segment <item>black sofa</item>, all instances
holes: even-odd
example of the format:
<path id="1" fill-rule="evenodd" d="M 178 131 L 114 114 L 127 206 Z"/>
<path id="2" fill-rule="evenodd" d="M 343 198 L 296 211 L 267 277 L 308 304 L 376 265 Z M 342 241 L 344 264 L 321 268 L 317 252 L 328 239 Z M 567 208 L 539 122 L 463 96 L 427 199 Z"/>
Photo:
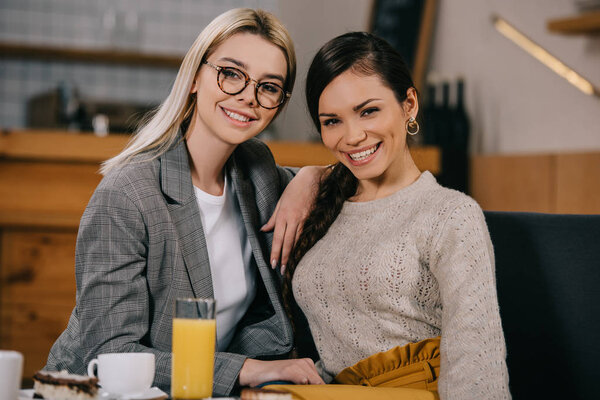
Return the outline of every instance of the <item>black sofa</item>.
<path id="1" fill-rule="evenodd" d="M 564 215 L 504 212 L 484 212 L 495 251 L 498 298 L 507 347 L 507 362 L 513 399 L 600 399 L 600 215 Z"/>

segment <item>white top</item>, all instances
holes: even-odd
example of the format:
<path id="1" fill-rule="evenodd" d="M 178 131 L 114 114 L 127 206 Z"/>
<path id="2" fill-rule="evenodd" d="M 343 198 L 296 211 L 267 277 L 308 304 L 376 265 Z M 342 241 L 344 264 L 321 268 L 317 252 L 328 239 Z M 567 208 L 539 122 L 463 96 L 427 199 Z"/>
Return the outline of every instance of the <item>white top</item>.
<path id="1" fill-rule="evenodd" d="M 414 183 L 385 198 L 367 202 L 346 202 L 337 218 L 324 236 L 304 257 L 298 265 L 293 280 L 294 296 L 307 318 L 320 358 L 318 365 L 325 379 L 329 380 L 343 369 L 375 353 L 441 335 L 441 364 L 438 388 L 441 400 L 510 399 L 505 348 L 496 291 L 493 250 L 482 211 L 475 201 L 462 193 L 441 187 L 429 172 L 424 172 Z"/>
<path id="2" fill-rule="evenodd" d="M 255 273 L 251 266 L 251 248 L 242 218 L 239 204 L 232 185 L 228 183 L 227 176 L 225 180 L 223 195 L 219 196 L 214 196 L 194 187 L 197 201 L 200 211 L 207 246 L 212 278 L 214 296 L 216 304 L 217 346 L 218 351 L 225 351 L 233 337 L 237 324 L 244 315 L 254 298 L 256 292 L 255 283 Z"/>

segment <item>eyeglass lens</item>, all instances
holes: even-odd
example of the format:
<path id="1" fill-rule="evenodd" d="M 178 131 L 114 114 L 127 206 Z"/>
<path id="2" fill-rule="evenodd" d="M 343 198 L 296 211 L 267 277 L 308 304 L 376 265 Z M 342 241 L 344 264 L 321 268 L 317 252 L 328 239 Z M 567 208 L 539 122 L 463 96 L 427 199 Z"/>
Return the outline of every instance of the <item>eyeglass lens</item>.
<path id="1" fill-rule="evenodd" d="M 226 94 L 237 94 L 244 90 L 247 85 L 250 81 L 244 73 L 236 68 L 228 67 L 222 67 L 218 74 L 219 86 Z M 282 88 L 275 84 L 270 82 L 262 82 L 257 84 L 255 92 L 258 103 L 265 108 L 274 108 L 280 105 L 285 98 L 285 94 Z"/>

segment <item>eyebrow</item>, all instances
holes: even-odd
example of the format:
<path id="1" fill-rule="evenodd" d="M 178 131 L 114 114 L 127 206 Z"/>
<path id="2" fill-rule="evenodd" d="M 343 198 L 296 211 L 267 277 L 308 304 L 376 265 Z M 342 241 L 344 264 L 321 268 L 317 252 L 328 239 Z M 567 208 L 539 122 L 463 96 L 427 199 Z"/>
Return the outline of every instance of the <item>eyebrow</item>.
<path id="1" fill-rule="evenodd" d="M 369 103 L 376 100 L 382 100 L 378 98 L 371 98 L 353 107 L 353 111 L 357 111 L 362 108 Z"/>
<path id="2" fill-rule="evenodd" d="M 380 100 L 382 99 L 376 98 L 371 98 L 353 107 L 353 111 L 355 111 L 355 112 L 359 110 L 372 101 Z M 336 117 L 337 115 L 338 114 L 330 113 L 321 113 L 320 112 L 319 117 Z"/>
<path id="3" fill-rule="evenodd" d="M 218 60 L 221 61 L 225 61 L 230 62 L 243 69 L 247 71 L 249 69 L 247 65 L 243 62 L 239 60 L 233 58 L 227 57 L 223 57 Z M 284 84 L 285 80 L 283 76 L 278 74 L 266 74 L 261 78 L 266 79 L 275 79 L 280 80 Z"/>

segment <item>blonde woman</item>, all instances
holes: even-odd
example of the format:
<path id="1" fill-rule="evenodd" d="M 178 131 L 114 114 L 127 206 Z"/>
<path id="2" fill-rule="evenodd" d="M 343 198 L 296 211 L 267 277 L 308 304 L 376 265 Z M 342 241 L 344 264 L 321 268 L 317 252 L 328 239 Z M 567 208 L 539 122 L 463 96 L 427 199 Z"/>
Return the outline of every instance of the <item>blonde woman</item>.
<path id="1" fill-rule="evenodd" d="M 74 373 L 85 373 L 86 363 L 102 352 L 153 352 L 156 357 L 155 385 L 168 392 L 170 383 L 171 351 L 171 328 L 175 299 L 185 297 L 215 297 L 217 301 L 217 352 L 215 358 L 214 395 L 229 395 L 240 385 L 253 386 L 268 380 L 286 380 L 298 383 L 322 383 L 311 360 L 258 361 L 262 358 L 284 358 L 292 348 L 292 332 L 279 298 L 279 273 L 273 270 L 280 257 L 283 266 L 306 207 L 312 200 L 312 194 L 305 189 L 317 182 L 322 170 L 315 167 L 300 170 L 290 185 L 295 172 L 278 167 L 267 147 L 253 138 L 268 126 L 285 104 L 292 90 L 295 74 L 295 55 L 289 34 L 273 15 L 259 10 L 235 9 L 220 15 L 203 30 L 185 57 L 170 94 L 154 115 L 132 140 L 123 152 L 103 165 L 104 178 L 93 195 L 82 217 L 77 240 L 76 259 L 77 303 L 66 329 L 51 349 L 46 368 L 50 370 L 66 369 Z M 285 201 L 276 213 L 277 203 L 286 185 Z M 276 224 L 274 236 L 268 232 Z M 273 241 L 272 255 L 267 251 Z"/>

